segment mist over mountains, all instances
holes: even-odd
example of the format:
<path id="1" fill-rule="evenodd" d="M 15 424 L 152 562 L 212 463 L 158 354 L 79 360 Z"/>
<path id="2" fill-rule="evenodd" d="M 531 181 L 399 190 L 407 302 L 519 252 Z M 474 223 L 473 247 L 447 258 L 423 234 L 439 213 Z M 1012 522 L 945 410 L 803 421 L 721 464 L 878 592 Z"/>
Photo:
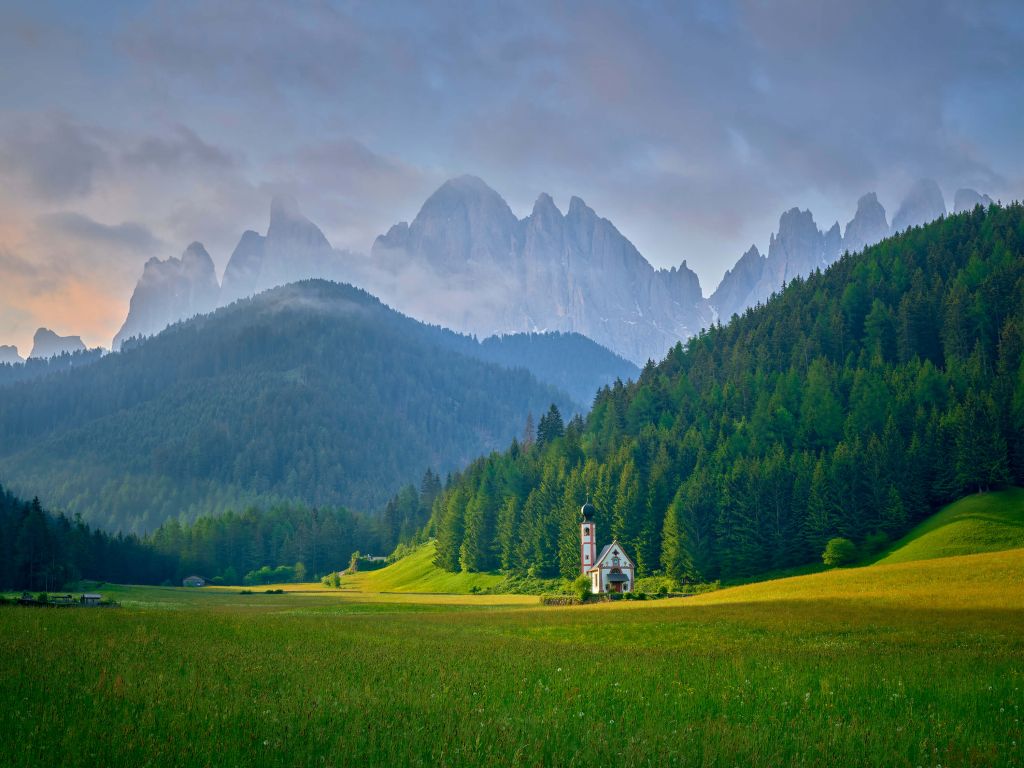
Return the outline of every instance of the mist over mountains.
<path id="1" fill-rule="evenodd" d="M 705 299 L 698 277 L 684 262 L 671 269 L 655 269 L 615 226 L 574 196 L 564 214 L 548 194 L 539 195 L 530 214 L 520 220 L 500 195 L 476 176 L 462 176 L 446 182 L 427 199 L 411 223 L 399 222 L 375 240 L 369 255 L 334 249 L 321 230 L 302 214 L 294 199 L 274 197 L 266 234 L 244 231 L 227 264 L 219 286 L 212 260 L 200 243 L 190 245 L 180 259 L 149 259 L 132 298 L 129 313 L 112 346 L 119 348 L 128 337 L 153 335 L 173 322 L 295 280 L 316 277 L 356 284 L 399 310 L 421 320 L 479 336 L 554 331 L 582 334 L 637 364 L 661 359 L 671 346 L 766 299 L 789 281 L 830 265 L 846 251 L 855 252 L 907 228 L 931 221 L 946 214 L 945 200 L 937 182 L 925 179 L 915 184 L 898 207 L 892 224 L 874 192 L 859 198 L 855 214 L 842 229 L 838 221 L 823 232 L 810 211 L 793 208 L 783 213 L 764 255 L 753 245 L 724 276 L 715 291 Z M 989 196 L 962 188 L 953 195 L 955 212 L 991 203 Z"/>

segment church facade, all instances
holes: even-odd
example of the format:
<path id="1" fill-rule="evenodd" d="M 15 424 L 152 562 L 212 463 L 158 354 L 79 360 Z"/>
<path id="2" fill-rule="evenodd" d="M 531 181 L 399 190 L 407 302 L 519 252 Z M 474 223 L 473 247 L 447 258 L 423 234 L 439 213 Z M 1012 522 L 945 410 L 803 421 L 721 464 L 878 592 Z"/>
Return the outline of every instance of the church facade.
<path id="1" fill-rule="evenodd" d="M 608 592 L 623 593 L 632 591 L 635 583 L 635 565 L 615 538 L 598 553 L 597 546 L 597 528 L 594 519 L 596 508 L 588 501 L 581 509 L 580 538 L 581 546 L 581 572 L 590 577 L 592 593 L 597 594 Z"/>

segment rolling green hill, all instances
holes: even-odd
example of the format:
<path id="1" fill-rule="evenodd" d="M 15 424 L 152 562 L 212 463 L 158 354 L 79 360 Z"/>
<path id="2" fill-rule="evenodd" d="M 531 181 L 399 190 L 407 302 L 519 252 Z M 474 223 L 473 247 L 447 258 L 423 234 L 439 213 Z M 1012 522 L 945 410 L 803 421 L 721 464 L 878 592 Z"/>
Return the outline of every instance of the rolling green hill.
<path id="1" fill-rule="evenodd" d="M 1024 547 L 1024 489 L 1014 488 L 1003 491 L 971 495 L 951 504 L 913 529 L 877 560 L 878 565 L 1006 550 Z"/>
<path id="2" fill-rule="evenodd" d="M 372 592 L 437 593 L 469 593 L 474 587 L 484 589 L 495 586 L 505 579 L 504 575 L 489 573 L 452 573 L 438 568 L 433 562 L 436 552 L 434 542 L 428 542 L 408 555 L 380 570 L 363 572 L 343 577 L 342 588 L 347 591 Z"/>

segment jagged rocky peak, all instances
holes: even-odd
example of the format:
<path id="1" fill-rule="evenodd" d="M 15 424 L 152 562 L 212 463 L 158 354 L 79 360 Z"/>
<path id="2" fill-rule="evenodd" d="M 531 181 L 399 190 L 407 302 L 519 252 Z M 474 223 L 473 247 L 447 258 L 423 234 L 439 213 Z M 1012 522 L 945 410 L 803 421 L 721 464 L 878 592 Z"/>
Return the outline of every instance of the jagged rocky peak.
<path id="1" fill-rule="evenodd" d="M 562 216 L 561 212 L 557 207 L 552 198 L 548 193 L 541 193 L 536 200 L 533 207 L 530 218 L 537 219 L 544 221 L 556 220 L 561 220 Z"/>
<path id="2" fill-rule="evenodd" d="M 954 212 L 959 213 L 972 210 L 979 205 L 985 208 L 992 204 L 993 200 L 986 194 L 982 194 L 971 188 L 961 188 L 955 191 L 954 200 Z"/>
<path id="3" fill-rule="evenodd" d="M 220 291 L 212 258 L 201 243 L 193 242 L 185 250 L 180 258 L 173 257 L 163 260 L 152 258 L 147 261 L 131 298 L 128 316 L 112 343 L 113 349 L 120 349 L 125 339 L 155 335 L 175 321 L 211 311 L 217 306 Z"/>
<path id="4" fill-rule="evenodd" d="M 824 250 L 824 236 L 818 228 L 810 210 L 801 210 L 795 207 L 783 213 L 780 219 L 777 234 L 771 235 L 767 260 L 780 264 L 784 264 L 788 267 L 780 271 L 786 281 L 805 268 L 812 268 L 821 263 Z"/>
<path id="5" fill-rule="evenodd" d="M 727 320 L 735 314 L 741 313 L 747 306 L 756 303 L 757 298 L 752 296 L 764 273 L 767 257 L 761 254 L 754 244 L 743 254 L 731 270 L 727 270 L 719 285 L 708 300 L 720 318 Z"/>
<path id="6" fill-rule="evenodd" d="M 437 222 L 447 219 L 472 226 L 476 224 L 494 224 L 507 226 L 517 220 L 505 200 L 481 179 L 471 175 L 464 175 L 446 181 L 426 200 L 410 228 L 414 230 L 422 227 L 429 222 Z"/>
<path id="7" fill-rule="evenodd" d="M 41 327 L 36 332 L 33 339 L 33 347 L 29 358 L 48 358 L 63 354 L 84 351 L 86 347 L 79 336 L 60 336 L 50 329 Z"/>
<path id="8" fill-rule="evenodd" d="M 858 252 L 870 245 L 875 244 L 889 235 L 889 228 L 884 207 L 879 203 L 876 193 L 872 192 L 864 195 L 859 198 L 855 215 L 846 225 L 843 243 L 843 248 L 852 253 Z"/>
<path id="9" fill-rule="evenodd" d="M 429 196 L 408 228 L 397 226 L 391 228 L 387 234 L 376 239 L 372 252 L 375 262 L 387 269 L 400 269 L 409 256 L 436 271 L 456 275 L 469 263 L 497 265 L 506 263 L 514 248 L 519 222 L 503 198 L 478 177 L 465 175 L 448 180 Z"/>
<path id="10" fill-rule="evenodd" d="M 673 270 L 655 270 L 609 220 L 601 218 L 578 197 L 573 197 L 564 216 L 549 194 L 539 194 L 529 215 L 520 221 L 501 196 L 477 177 L 462 176 L 445 183 L 429 197 L 409 226 L 396 225 L 374 242 L 372 265 L 383 274 L 381 296 L 389 303 L 417 317 L 480 336 L 541 330 L 579 332 L 634 361 L 661 358 L 674 343 L 691 335 L 707 324 L 711 313 L 699 291 L 699 280 L 685 265 Z"/>
<path id="11" fill-rule="evenodd" d="M 273 197 L 271 202 L 270 219 L 266 238 L 271 241 L 279 240 L 286 241 L 291 247 L 299 246 L 313 250 L 330 250 L 331 246 L 322 232 L 316 225 L 303 215 L 295 199 L 289 195 L 279 194 Z"/>
<path id="12" fill-rule="evenodd" d="M 910 188 L 893 219 L 893 232 L 901 232 L 908 228 L 930 222 L 945 215 L 946 211 L 944 199 L 941 190 L 936 181 L 929 179 L 921 179 Z"/>
<path id="13" fill-rule="evenodd" d="M 24 362 L 24 359 L 20 355 L 16 346 L 12 345 L 0 345 L 0 364 L 15 364 Z"/>
<path id="14" fill-rule="evenodd" d="M 225 269 L 220 302 L 225 304 L 276 286 L 307 278 L 344 279 L 346 266 L 342 258 L 345 254 L 335 251 L 321 230 L 302 213 L 294 198 L 280 193 L 271 200 L 270 219 L 266 235 L 262 236 L 252 230 L 244 232 Z"/>
<path id="15" fill-rule="evenodd" d="M 678 267 L 673 267 L 667 270 L 659 270 L 666 280 L 671 290 L 673 300 L 684 300 L 695 303 L 702 300 L 703 294 L 698 275 L 689 267 L 685 258 Z"/>

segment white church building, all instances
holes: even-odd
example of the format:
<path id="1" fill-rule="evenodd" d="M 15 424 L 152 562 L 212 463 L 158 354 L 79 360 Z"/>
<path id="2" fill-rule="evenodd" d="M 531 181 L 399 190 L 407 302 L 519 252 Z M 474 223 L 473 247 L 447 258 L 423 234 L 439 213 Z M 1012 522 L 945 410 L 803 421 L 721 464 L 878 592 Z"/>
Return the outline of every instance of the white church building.
<path id="1" fill-rule="evenodd" d="M 624 593 L 632 591 L 634 586 L 635 565 L 615 538 L 598 553 L 596 524 L 593 519 L 596 511 L 595 507 L 588 501 L 581 509 L 580 537 L 581 545 L 581 572 L 590 577 L 592 593 L 597 594 L 608 592 Z"/>

